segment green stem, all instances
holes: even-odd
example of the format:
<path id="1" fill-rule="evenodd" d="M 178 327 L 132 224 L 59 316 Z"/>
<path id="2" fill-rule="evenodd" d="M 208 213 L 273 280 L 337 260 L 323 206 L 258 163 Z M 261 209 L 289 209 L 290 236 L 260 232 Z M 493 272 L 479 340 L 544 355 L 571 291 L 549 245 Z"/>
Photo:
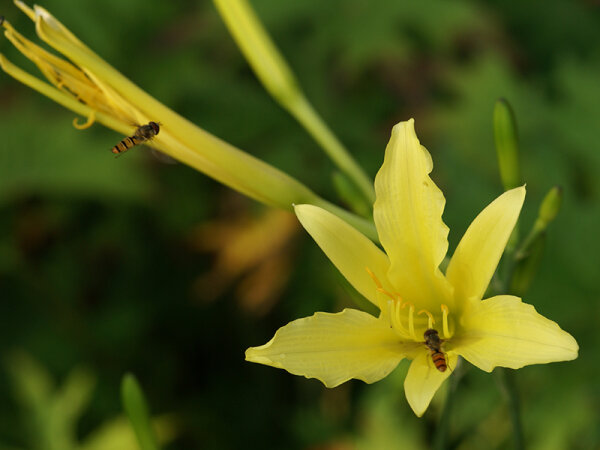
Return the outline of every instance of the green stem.
<path id="1" fill-rule="evenodd" d="M 508 369 L 497 367 L 494 372 L 501 390 L 506 400 L 513 431 L 513 436 L 516 450 L 520 450 L 524 449 L 524 435 L 520 409 L 520 403 L 519 396 L 516 384 L 516 374 Z M 520 259 L 526 257 L 531 245 L 543 230 L 537 222 L 527 236 L 519 246 L 506 253 L 505 273 L 499 291 L 500 294 L 512 294 L 510 287 L 516 265 Z"/>
<path id="2" fill-rule="evenodd" d="M 541 234 L 545 232 L 547 225 L 542 220 L 538 219 L 534 224 L 528 235 L 514 253 L 514 257 L 512 258 L 515 262 L 526 257 L 530 248 L 533 243 Z M 509 282 L 512 276 L 512 272 L 507 274 Z"/>
<path id="3" fill-rule="evenodd" d="M 516 450 L 522 450 L 525 448 L 524 441 L 524 436 L 520 410 L 520 402 L 514 374 L 510 369 L 498 368 L 493 372 L 496 374 L 499 385 L 508 405 L 508 408 L 513 430 L 513 435 L 515 447 Z"/>
<path id="4" fill-rule="evenodd" d="M 447 442 L 448 440 L 451 412 L 459 382 L 464 374 L 462 367 L 461 359 L 459 358 L 453 374 L 450 376 L 448 388 L 444 404 L 435 433 L 432 448 L 435 450 L 445 450 L 448 446 Z"/>
<path id="5" fill-rule="evenodd" d="M 292 102 L 284 103 L 284 105 L 288 110 L 305 128 L 319 144 L 332 161 L 336 164 L 338 168 L 350 178 L 354 182 L 366 199 L 371 205 L 375 200 L 375 195 L 373 182 L 367 175 L 327 126 L 323 120 L 301 93 Z"/>

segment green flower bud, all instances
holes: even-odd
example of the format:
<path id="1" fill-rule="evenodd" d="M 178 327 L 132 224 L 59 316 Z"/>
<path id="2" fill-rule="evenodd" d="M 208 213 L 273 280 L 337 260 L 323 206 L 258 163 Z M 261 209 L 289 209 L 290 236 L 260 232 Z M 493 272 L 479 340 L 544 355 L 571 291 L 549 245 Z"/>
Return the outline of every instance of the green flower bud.
<path id="1" fill-rule="evenodd" d="M 544 228 L 551 222 L 555 219 L 560 209 L 562 202 L 562 187 L 558 186 L 555 186 L 547 193 L 543 200 L 539 210 L 538 217 L 539 221 L 543 222 Z"/>
<path id="2" fill-rule="evenodd" d="M 520 180 L 519 151 L 517 130 L 515 117 L 513 111 L 508 102 L 504 99 L 499 99 L 495 104 L 493 117 L 495 141 L 501 179 L 504 189 L 507 190 L 514 188 L 522 184 Z"/>

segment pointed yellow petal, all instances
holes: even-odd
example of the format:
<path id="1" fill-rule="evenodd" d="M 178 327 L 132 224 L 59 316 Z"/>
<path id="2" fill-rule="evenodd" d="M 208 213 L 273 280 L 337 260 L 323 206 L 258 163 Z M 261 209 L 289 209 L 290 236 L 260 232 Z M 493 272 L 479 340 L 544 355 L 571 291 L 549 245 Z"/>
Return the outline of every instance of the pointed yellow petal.
<path id="1" fill-rule="evenodd" d="M 494 273 L 512 231 L 517 221 L 525 196 L 525 187 L 520 187 L 505 192 L 484 209 L 473 221 L 462 238 L 450 262 L 447 271 L 447 279 L 455 287 L 455 298 L 481 300 Z"/>
<path id="2" fill-rule="evenodd" d="M 384 162 L 375 180 L 376 200 L 374 207 L 374 219 L 381 242 L 390 260 L 391 265 L 388 278 L 396 287 L 407 301 L 418 303 L 424 307 L 434 299 L 438 302 L 430 307 L 437 309 L 440 301 L 448 301 L 446 297 L 449 289 L 446 281 L 438 268 L 446 253 L 448 245 L 447 239 L 448 229 L 441 218 L 445 203 L 443 194 L 428 175 L 433 167 L 431 157 L 425 148 L 421 146 L 414 130 L 413 119 L 396 125 L 393 129 L 391 138 L 386 149 Z"/>
<path id="3" fill-rule="evenodd" d="M 352 309 L 346 309 L 340 313 L 334 314 L 319 312 L 310 317 L 296 320 L 279 329 L 271 341 L 262 346 L 250 348 L 246 351 L 246 360 L 284 369 L 293 374 L 318 379 L 328 387 L 334 387 L 353 378 L 372 383 L 385 377 L 394 369 L 403 357 L 403 346 L 387 323 L 364 312 Z"/>
<path id="4" fill-rule="evenodd" d="M 474 365 L 485 371 L 490 372 L 497 366 L 515 369 L 531 364 L 536 364 L 570 360 L 578 357 L 578 344 L 570 334 L 564 331 L 554 322 L 537 313 L 533 306 L 522 302 L 520 298 L 506 295 L 500 295 L 475 304 L 464 313 L 462 324 L 465 332 L 454 344 L 453 349 Z"/>
<path id="5" fill-rule="evenodd" d="M 453 353 L 447 354 L 447 361 L 448 367 L 446 371 L 440 372 L 435 366 L 427 349 L 423 348 L 417 355 L 411 364 L 407 375 L 404 384 L 406 398 L 415 414 L 419 417 L 423 415 L 430 403 L 434 395 L 441 385 L 456 367 L 457 361 L 457 355 Z"/>
<path id="6" fill-rule="evenodd" d="M 387 281 L 387 274 L 389 267 L 388 257 L 372 242 L 361 233 L 341 219 L 322 208 L 310 205 L 295 205 L 295 211 L 301 223 L 327 256 L 344 276 L 363 296 L 380 308 L 377 299 L 377 288 L 375 282 L 369 275 L 366 268 L 373 272 L 386 290 L 394 290 Z"/>

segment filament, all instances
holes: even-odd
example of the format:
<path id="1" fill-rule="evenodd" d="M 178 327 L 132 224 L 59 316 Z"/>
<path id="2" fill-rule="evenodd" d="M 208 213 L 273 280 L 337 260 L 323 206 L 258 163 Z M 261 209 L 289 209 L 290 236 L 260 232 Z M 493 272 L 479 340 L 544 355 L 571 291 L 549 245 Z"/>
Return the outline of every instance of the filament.
<path id="1" fill-rule="evenodd" d="M 414 309 L 415 309 L 413 304 L 409 302 L 407 302 L 401 307 L 403 308 L 408 305 L 409 306 L 408 321 L 409 331 L 410 335 L 413 339 L 417 339 L 416 338 L 414 327 Z"/>
<path id="2" fill-rule="evenodd" d="M 92 125 L 95 121 L 95 112 L 91 111 L 90 115 L 88 117 L 86 122 L 82 124 L 78 123 L 78 118 L 74 118 L 73 121 L 73 125 L 76 129 L 81 130 L 86 129 L 92 126 Z"/>
<path id="3" fill-rule="evenodd" d="M 427 315 L 428 317 L 428 329 L 432 329 L 435 322 L 435 321 L 432 314 L 429 311 L 425 310 L 420 310 L 417 314 L 419 315 L 423 313 Z"/>
<path id="4" fill-rule="evenodd" d="M 450 335 L 448 325 L 448 319 L 449 311 L 448 307 L 444 304 L 441 304 L 441 308 L 443 316 L 443 334 L 445 339 L 449 339 Z"/>

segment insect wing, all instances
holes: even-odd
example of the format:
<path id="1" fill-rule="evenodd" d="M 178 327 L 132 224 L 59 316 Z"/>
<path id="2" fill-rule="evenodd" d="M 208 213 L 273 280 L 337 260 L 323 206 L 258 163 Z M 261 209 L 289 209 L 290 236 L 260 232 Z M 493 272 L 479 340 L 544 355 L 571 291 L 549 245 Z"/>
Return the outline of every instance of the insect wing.
<path id="1" fill-rule="evenodd" d="M 178 161 L 164 153 L 160 151 L 153 148 L 151 148 L 151 152 L 155 159 L 164 164 L 169 164 L 173 165 L 178 164 Z"/>

